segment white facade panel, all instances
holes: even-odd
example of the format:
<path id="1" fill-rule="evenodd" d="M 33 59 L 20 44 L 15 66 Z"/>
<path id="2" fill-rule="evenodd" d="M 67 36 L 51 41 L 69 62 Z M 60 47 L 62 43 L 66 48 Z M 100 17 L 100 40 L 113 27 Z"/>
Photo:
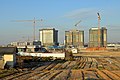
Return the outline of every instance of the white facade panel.
<path id="1" fill-rule="evenodd" d="M 43 39 L 44 43 L 53 43 L 53 30 L 44 30 L 43 33 L 43 37 L 44 35 Z"/>
<path id="2" fill-rule="evenodd" d="M 83 35 L 81 33 L 81 42 L 83 42 Z"/>
<path id="3" fill-rule="evenodd" d="M 106 36 L 108 35 L 104 34 L 104 41 L 106 41 L 107 37 Z"/>
<path id="4" fill-rule="evenodd" d="M 41 35 L 43 35 L 41 30 L 40 32 L 40 41 L 43 42 L 43 36 Z"/>

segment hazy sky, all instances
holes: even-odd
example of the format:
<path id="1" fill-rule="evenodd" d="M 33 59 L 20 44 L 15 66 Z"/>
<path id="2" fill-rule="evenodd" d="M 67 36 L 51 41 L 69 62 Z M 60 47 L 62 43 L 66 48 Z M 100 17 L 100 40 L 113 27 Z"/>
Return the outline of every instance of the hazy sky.
<path id="1" fill-rule="evenodd" d="M 39 33 L 38 33 L 40 28 L 55 28 L 59 30 L 59 42 L 61 42 L 62 43 L 64 39 L 64 34 L 66 30 L 75 29 L 85 30 L 85 42 L 88 42 L 89 35 L 88 34 L 90 28 L 93 27 L 97 27 L 97 12 L 99 12 L 101 16 L 101 26 L 103 26 L 107 27 L 108 31 L 108 42 L 119 42 L 120 40 L 120 0 L 0 0 L 0 45 L 7 44 L 14 41 L 19 41 L 28 40 L 28 36 L 31 41 L 33 38 L 33 23 L 31 22 L 14 22 L 11 20 L 31 20 L 35 17 L 38 20 L 43 19 L 43 21 L 41 22 L 37 22 L 36 25 L 36 39 L 38 39 Z M 80 20 L 82 21 L 77 27 L 73 26 Z"/>

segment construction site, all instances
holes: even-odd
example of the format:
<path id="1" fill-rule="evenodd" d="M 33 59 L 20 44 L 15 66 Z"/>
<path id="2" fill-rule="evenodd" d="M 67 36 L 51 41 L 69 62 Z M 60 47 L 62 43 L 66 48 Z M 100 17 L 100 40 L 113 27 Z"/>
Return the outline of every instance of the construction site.
<path id="1" fill-rule="evenodd" d="M 120 78 L 120 56 L 119 52 L 96 52 L 92 53 L 87 53 L 77 54 L 73 54 L 72 60 L 63 60 L 57 59 L 59 60 L 42 61 L 37 62 L 25 63 L 23 64 L 27 64 L 28 67 L 30 64 L 35 65 L 35 66 L 27 68 L 26 69 L 24 65 L 24 68 L 20 69 L 2 70 L 0 72 L 0 79 L 5 80 L 39 80 L 73 80 L 107 80 L 119 80 Z"/>
<path id="2" fill-rule="evenodd" d="M 120 0 L 62 0 L 7 0 L 1 0 L 0 5 L 0 63 L 0 80 L 120 80 L 120 22 Z"/>
<path id="3" fill-rule="evenodd" d="M 0 71 L 0 79 L 3 80 L 120 80 L 120 51 L 114 51 L 114 49 L 109 49 L 106 47 L 107 43 L 106 36 L 107 36 L 106 32 L 106 28 L 100 28 L 100 17 L 99 13 L 97 13 L 98 17 L 98 28 L 90 29 L 91 31 L 90 36 L 92 35 L 94 37 L 90 37 L 90 38 L 89 47 L 82 49 L 84 50 L 80 49 L 78 52 L 74 53 L 71 52 L 72 48 L 63 48 L 61 53 L 59 49 L 58 51 L 60 52 L 55 52 L 55 48 L 53 49 L 54 53 L 52 52 L 45 53 L 43 52 L 39 52 L 41 50 L 38 49 L 42 49 L 41 46 L 37 45 L 38 46 L 32 45 L 32 48 L 30 45 L 24 46 L 22 46 L 22 49 L 19 45 L 19 50 L 21 50 L 24 52 L 17 52 L 14 56 L 13 52 L 15 51 L 9 53 L 9 55 L 3 56 L 6 60 L 6 64 L 7 62 L 7 58 L 11 56 L 16 58 L 15 60 L 11 61 L 12 65 L 16 62 L 17 63 L 14 68 L 8 68 L 2 69 Z M 34 24 L 34 32 L 33 30 L 34 36 L 34 41 L 35 39 L 35 20 L 36 19 L 32 20 Z M 76 26 L 82 21 L 80 21 L 74 26 Z M 57 31 L 55 30 L 54 30 L 56 34 L 57 36 Z M 81 37 L 81 41 L 84 41 L 83 37 L 82 39 Z M 78 43 L 74 43 L 76 44 L 77 47 L 78 45 Z M 82 45 L 83 47 L 83 44 L 79 44 L 79 46 Z M 80 34 L 80 31 L 77 32 Z M 47 39 L 50 37 L 48 36 L 49 37 L 45 39 Z M 10 51 L 8 50 L 9 51 L 5 53 L 7 53 Z M 53 29 L 50 30 L 53 31 Z M 69 30 L 68 33 L 69 35 Z M 98 35 L 93 35 L 96 34 Z M 70 41 L 65 41 L 68 42 Z M 74 44 L 69 44 L 72 45 Z M 34 51 L 39 51 L 37 52 Z M 25 51 L 26 49 L 26 53 Z"/>

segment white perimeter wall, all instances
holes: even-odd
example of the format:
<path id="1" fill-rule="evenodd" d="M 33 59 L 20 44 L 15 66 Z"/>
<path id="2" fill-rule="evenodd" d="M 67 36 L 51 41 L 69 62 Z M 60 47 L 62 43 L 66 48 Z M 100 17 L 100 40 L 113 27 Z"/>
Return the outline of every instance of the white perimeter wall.
<path id="1" fill-rule="evenodd" d="M 61 58 L 65 58 L 65 53 L 29 53 L 23 52 L 19 52 L 16 54 L 23 56 L 31 56 L 44 57 L 48 57 Z"/>

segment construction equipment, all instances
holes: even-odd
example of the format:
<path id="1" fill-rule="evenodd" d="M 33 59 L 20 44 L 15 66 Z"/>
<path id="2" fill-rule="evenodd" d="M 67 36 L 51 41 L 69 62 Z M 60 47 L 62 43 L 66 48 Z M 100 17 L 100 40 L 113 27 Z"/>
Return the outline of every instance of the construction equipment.
<path id="1" fill-rule="evenodd" d="M 101 18 L 99 13 L 97 13 L 98 17 L 98 47 L 100 47 L 100 22 Z"/>
<path id="2" fill-rule="evenodd" d="M 79 26 L 78 25 L 81 21 L 82 20 L 78 21 L 75 25 L 75 26 Z"/>
<path id="3" fill-rule="evenodd" d="M 33 40 L 35 40 L 35 27 L 36 21 L 43 21 L 43 19 L 39 20 L 35 20 L 35 18 L 32 20 L 12 20 L 15 22 L 33 22 Z"/>

